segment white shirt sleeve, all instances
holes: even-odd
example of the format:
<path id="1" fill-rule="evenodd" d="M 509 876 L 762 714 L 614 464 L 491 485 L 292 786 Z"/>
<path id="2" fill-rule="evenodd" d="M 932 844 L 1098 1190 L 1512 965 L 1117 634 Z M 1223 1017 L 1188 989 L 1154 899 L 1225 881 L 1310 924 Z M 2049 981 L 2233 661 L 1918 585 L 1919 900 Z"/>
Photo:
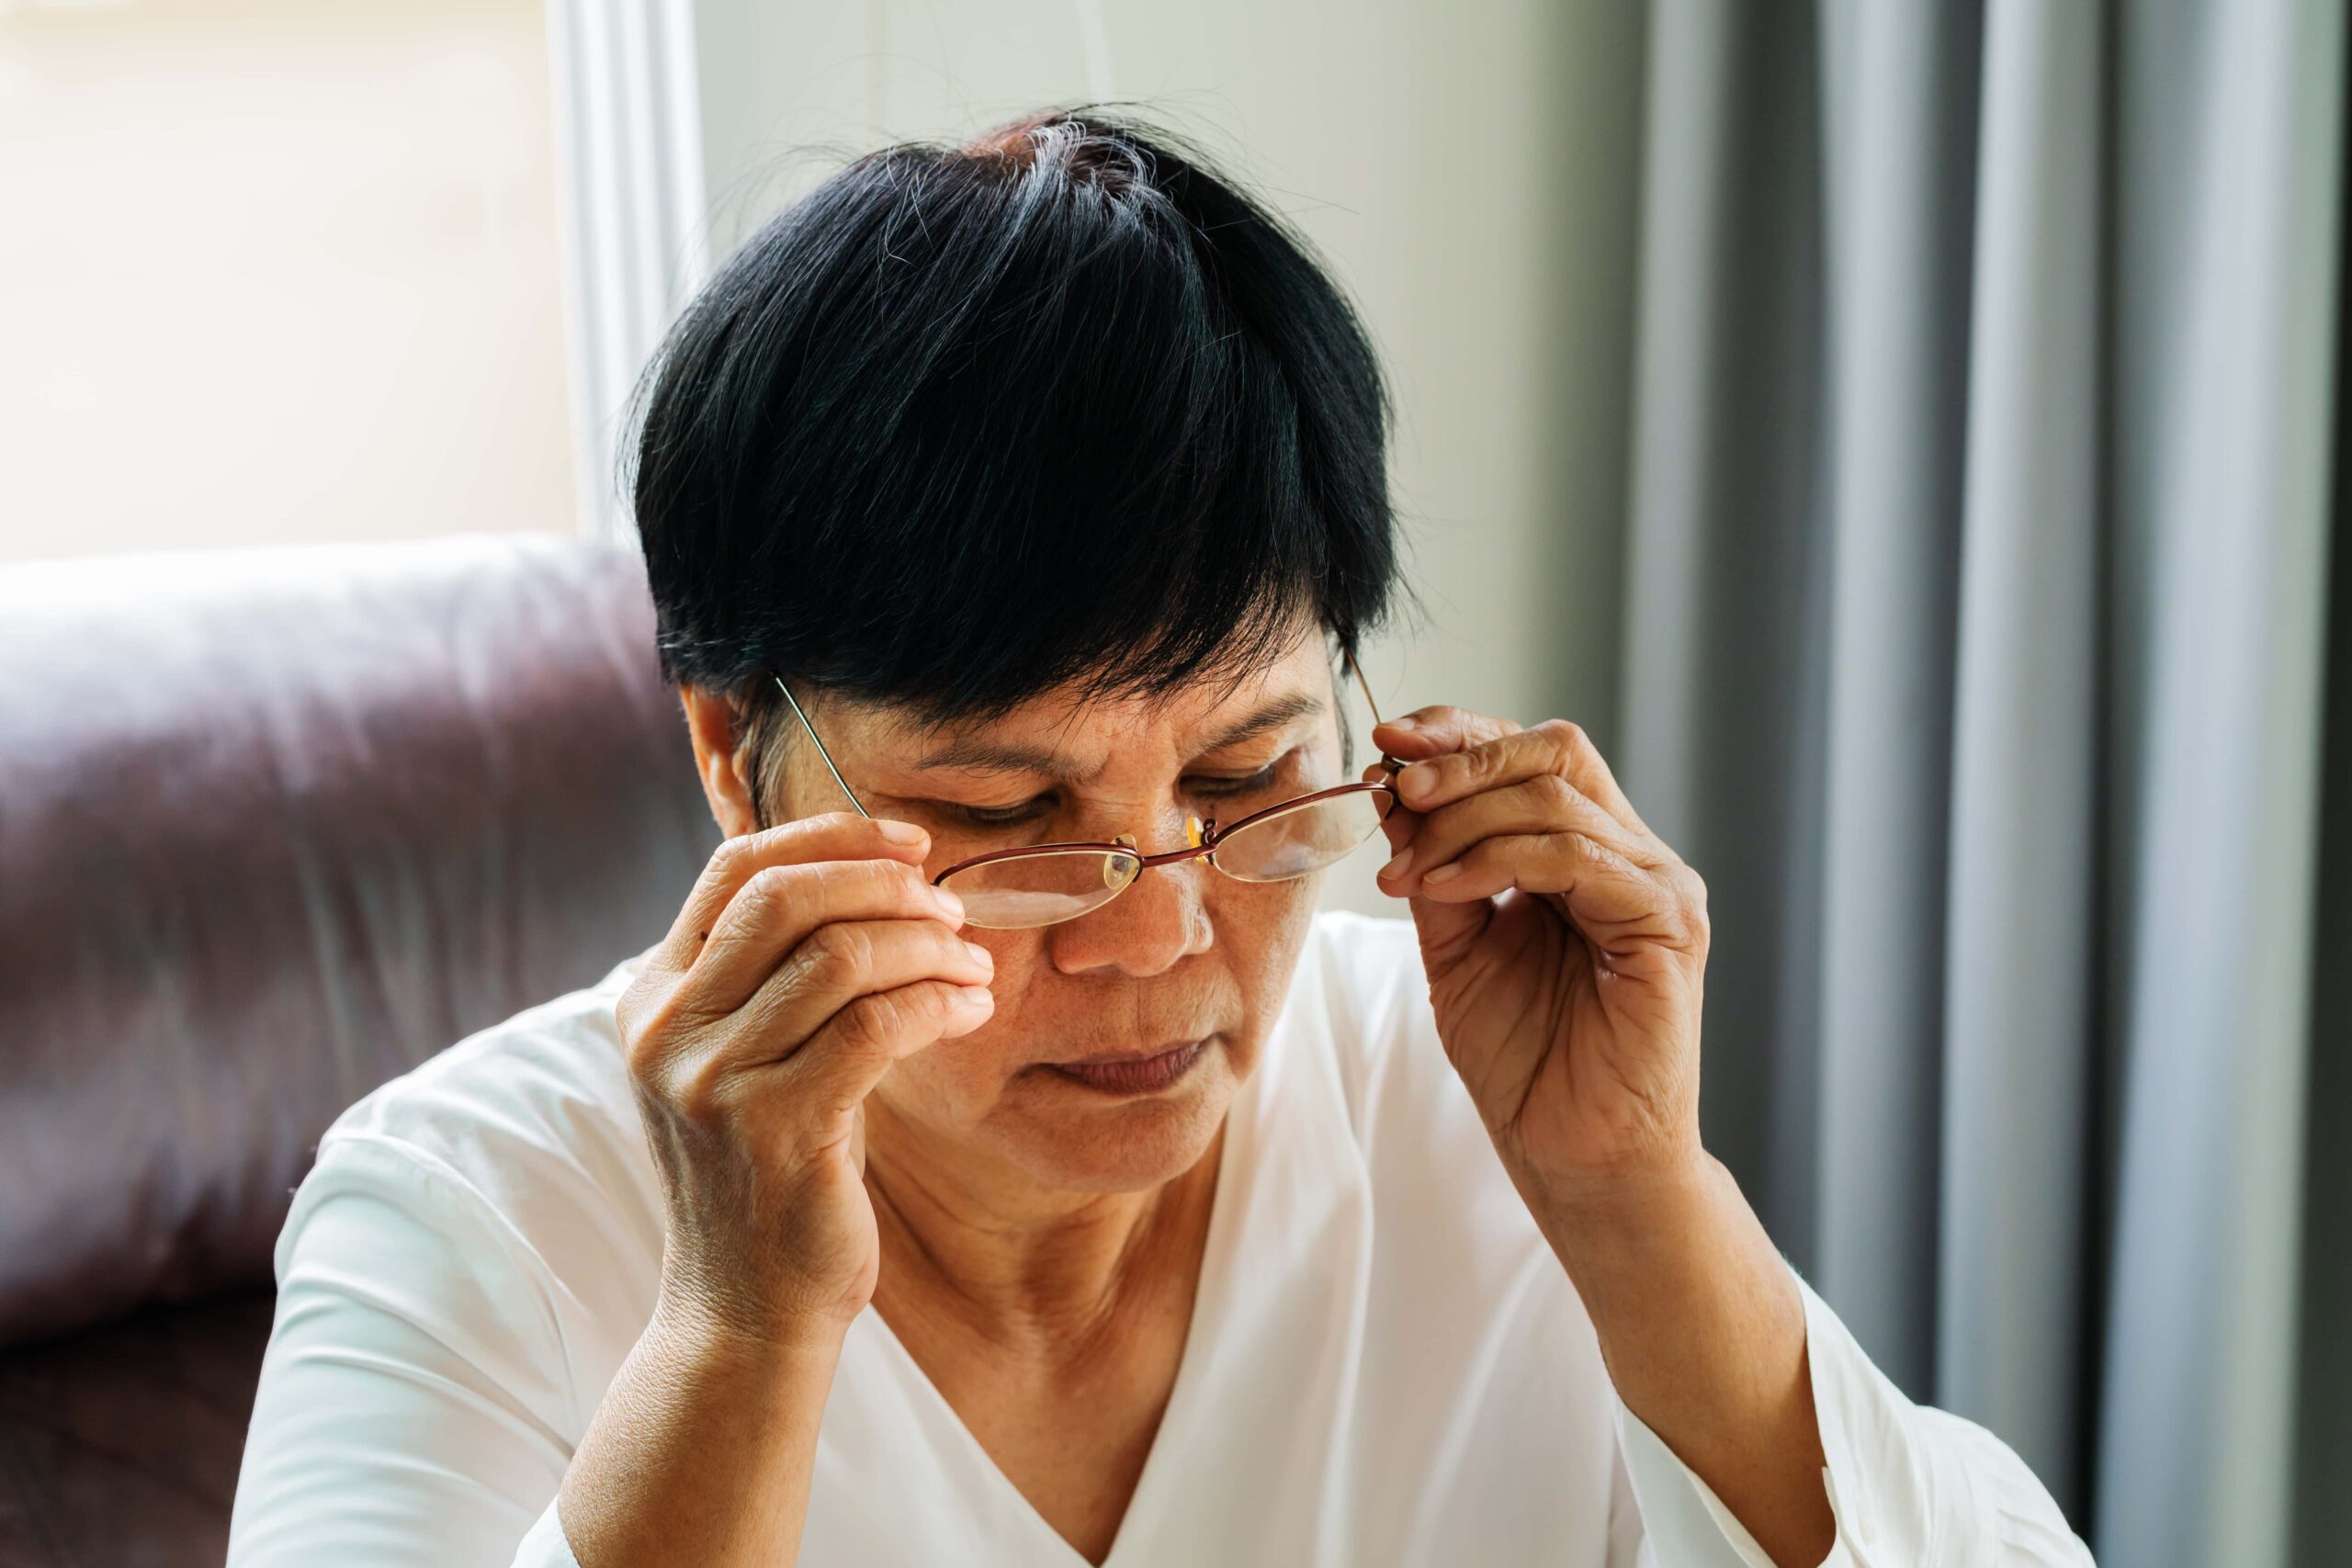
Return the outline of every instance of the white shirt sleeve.
<path id="1" fill-rule="evenodd" d="M 513 1560 L 512 1568 L 579 1568 L 559 1518 L 556 1502 L 552 1498 L 525 1538 Z"/>
<path id="2" fill-rule="evenodd" d="M 298 1194 L 276 1253 L 279 1292 L 234 1502 L 228 1562 L 232 1568 L 313 1568 L 320 1563 L 366 1563 L 382 1568 L 578 1568 L 556 1516 L 554 1499 L 569 1461 L 573 1393 L 543 1264 L 460 1175 L 411 1145 L 363 1134 L 331 1138 Z"/>
<path id="3" fill-rule="evenodd" d="M 1810 1376 L 1826 1461 L 1824 1474 L 1838 1534 L 1822 1568 L 1896 1568 L 1900 1565 L 1983 1564 L 1989 1568 L 2094 1568 L 2090 1554 L 2046 1491 L 2013 1450 L 1980 1426 L 1938 1409 L 1915 1404 L 1876 1368 L 1826 1303 L 1799 1277 L 1805 1314 Z M 1771 1561 L 1704 1482 L 1617 1398 L 1616 1420 L 1648 1548 L 1661 1562 L 1702 1568 L 1773 1568 Z"/>

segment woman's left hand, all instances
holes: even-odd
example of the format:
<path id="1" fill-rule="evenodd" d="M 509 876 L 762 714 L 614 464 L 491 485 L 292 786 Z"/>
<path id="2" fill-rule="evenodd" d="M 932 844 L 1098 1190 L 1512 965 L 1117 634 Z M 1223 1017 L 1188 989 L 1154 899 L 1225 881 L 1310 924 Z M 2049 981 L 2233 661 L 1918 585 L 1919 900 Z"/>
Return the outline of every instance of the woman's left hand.
<path id="1" fill-rule="evenodd" d="M 1702 978 L 1710 935 L 1702 878 L 1641 822 L 1583 729 L 1558 718 L 1531 728 L 1441 705 L 1375 728 L 1372 739 L 1400 762 L 1399 800 L 1384 827 L 1392 852 L 1410 852 L 1402 871 L 1383 868 L 1379 886 L 1410 900 L 1440 1034 L 1522 1194 L 1532 1202 L 1572 1203 L 1623 1178 L 1685 1174 L 1701 1153 L 1697 1112 Z"/>

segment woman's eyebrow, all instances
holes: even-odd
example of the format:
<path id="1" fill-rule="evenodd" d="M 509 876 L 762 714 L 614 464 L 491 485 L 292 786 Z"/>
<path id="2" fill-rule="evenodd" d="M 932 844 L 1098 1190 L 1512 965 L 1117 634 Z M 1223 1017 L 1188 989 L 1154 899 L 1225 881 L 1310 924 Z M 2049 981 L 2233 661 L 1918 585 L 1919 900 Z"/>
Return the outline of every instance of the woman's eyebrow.
<path id="1" fill-rule="evenodd" d="M 920 770 L 955 769 L 977 772 L 1037 773 L 1065 784 L 1086 784 L 1099 776 L 1107 761 L 1081 773 L 1059 753 L 1050 749 L 974 737 L 955 739 L 914 764 Z M 1309 691 L 1281 696 L 1228 728 L 1200 749 L 1204 752 L 1220 750 L 1302 717 L 1322 714 L 1326 706 L 1323 697 Z"/>
<path id="2" fill-rule="evenodd" d="M 1311 692 L 1295 692 L 1279 697 L 1201 748 L 1202 752 L 1216 751 L 1236 745 L 1268 730 L 1280 728 L 1298 718 L 1321 715 L 1327 705 L 1320 695 Z"/>

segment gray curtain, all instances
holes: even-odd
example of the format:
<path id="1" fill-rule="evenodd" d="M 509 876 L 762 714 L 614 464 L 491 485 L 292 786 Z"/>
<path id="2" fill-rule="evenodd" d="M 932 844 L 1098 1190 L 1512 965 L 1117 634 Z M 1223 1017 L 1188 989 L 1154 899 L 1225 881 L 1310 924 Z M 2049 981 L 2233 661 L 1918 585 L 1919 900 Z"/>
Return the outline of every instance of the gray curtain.
<path id="1" fill-rule="evenodd" d="M 2275 0 L 1741 4 L 1675 0 L 1647 8 L 1638 161 L 1622 681 L 1611 754 L 1647 818 L 1708 877 L 1717 933 L 1706 1020 L 1706 1130 L 1788 1253 L 1908 1392 L 1988 1424 L 2034 1465 L 2108 1563 L 2150 1565 L 2346 1561 L 2346 1301 L 2315 1195 L 2345 1192 L 2316 1094 L 2342 1094 L 2341 1075 L 2312 1066 L 2314 1038 L 2346 1010 L 2315 960 L 2338 312 L 2345 30 L 2342 5 Z"/>

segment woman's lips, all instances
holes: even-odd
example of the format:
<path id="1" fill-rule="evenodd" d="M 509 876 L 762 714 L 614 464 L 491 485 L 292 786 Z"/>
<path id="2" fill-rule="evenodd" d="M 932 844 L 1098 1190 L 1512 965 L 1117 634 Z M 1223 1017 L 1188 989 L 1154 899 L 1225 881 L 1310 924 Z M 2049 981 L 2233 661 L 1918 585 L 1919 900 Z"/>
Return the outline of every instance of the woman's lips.
<path id="1" fill-rule="evenodd" d="M 1165 1089 L 1182 1078 L 1201 1055 L 1206 1041 L 1189 1042 L 1149 1056 L 1049 1064 L 1051 1072 L 1091 1089 L 1117 1094 L 1143 1094 Z"/>

